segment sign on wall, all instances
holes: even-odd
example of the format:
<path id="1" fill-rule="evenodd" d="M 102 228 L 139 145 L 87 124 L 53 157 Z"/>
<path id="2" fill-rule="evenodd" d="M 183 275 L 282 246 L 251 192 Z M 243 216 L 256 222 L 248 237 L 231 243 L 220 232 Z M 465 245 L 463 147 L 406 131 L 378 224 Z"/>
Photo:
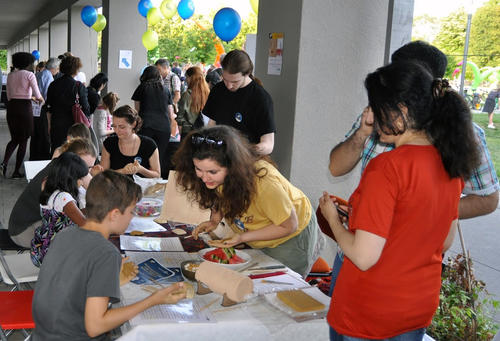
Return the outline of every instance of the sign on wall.
<path id="1" fill-rule="evenodd" d="M 270 75 L 281 75 L 282 65 L 283 43 L 283 33 L 270 33 L 269 35 L 270 43 L 269 47 L 268 64 L 268 68 L 267 73 Z"/>
<path id="2" fill-rule="evenodd" d="M 119 69 L 131 69 L 132 65 L 132 51 L 130 50 L 120 50 L 119 57 Z"/>

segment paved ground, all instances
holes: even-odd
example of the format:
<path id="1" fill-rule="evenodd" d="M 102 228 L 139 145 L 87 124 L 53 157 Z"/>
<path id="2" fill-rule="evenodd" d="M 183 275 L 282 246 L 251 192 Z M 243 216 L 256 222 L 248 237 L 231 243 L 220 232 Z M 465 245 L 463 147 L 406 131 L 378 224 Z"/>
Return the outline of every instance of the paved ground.
<path id="1" fill-rule="evenodd" d="M 486 282 L 487 290 L 500 301 L 500 209 L 497 208 L 495 212 L 487 216 L 461 221 L 462 228 L 466 245 L 473 259 L 476 277 Z M 26 185 L 26 179 L 4 179 L 0 177 L 0 228 L 7 228 L 9 215 L 16 200 Z M 4 148 L 10 138 L 5 118 L 5 110 L 0 109 L 0 161 L 3 160 Z M 324 255 L 329 262 L 333 264 L 333 256 L 336 249 L 334 245 L 329 245 Z M 450 255 L 455 255 L 461 251 L 459 238 L 457 238 L 449 252 Z M 15 157 L 9 161 L 8 175 L 12 174 Z M 495 320 L 500 324 L 500 313 L 496 313 Z M 22 340 L 21 336 L 15 335 L 11 340 Z M 6 287 L 0 283 L 0 290 L 6 290 Z"/>

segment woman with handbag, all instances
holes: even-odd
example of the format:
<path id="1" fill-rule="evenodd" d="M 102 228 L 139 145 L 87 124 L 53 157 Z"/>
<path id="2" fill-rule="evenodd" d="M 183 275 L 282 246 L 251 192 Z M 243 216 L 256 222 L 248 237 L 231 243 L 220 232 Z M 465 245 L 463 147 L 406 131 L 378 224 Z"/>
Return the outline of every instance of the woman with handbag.
<path id="1" fill-rule="evenodd" d="M 91 114 L 88 102 L 87 89 L 82 83 L 75 81 L 73 77 L 77 74 L 82 65 L 80 58 L 72 56 L 68 56 L 61 61 L 60 68 L 60 72 L 64 75 L 50 84 L 47 95 L 47 101 L 48 111 L 47 115 L 49 126 L 49 133 L 51 141 L 51 151 L 53 151 L 65 142 L 68 129 L 75 123 L 73 109 L 77 115 L 78 121 L 82 121 Z"/>
<path id="2" fill-rule="evenodd" d="M 14 53 L 12 59 L 14 71 L 8 74 L 7 89 L 7 96 L 8 100 L 7 109 L 7 121 L 11 138 L 6 147 L 3 161 L 0 165 L 0 170 L 3 176 L 5 176 L 8 162 L 16 147 L 18 147 L 15 169 L 12 175 L 13 178 L 21 178 L 22 176 L 19 171 L 25 155 L 28 140 L 33 131 L 32 98 L 35 98 L 36 102 L 43 104 L 43 99 L 38 88 L 35 76 L 29 69 L 33 69 L 34 58 L 31 54 L 24 52 Z"/>
<path id="3" fill-rule="evenodd" d="M 181 136 L 185 137 L 191 130 L 200 128 L 204 125 L 203 121 L 202 110 L 208 98 L 210 91 L 209 87 L 204 77 L 203 71 L 198 67 L 191 67 L 185 72 L 188 90 L 182 94 L 182 96 L 178 104 L 179 111 L 178 111 L 176 120 L 181 130 Z"/>

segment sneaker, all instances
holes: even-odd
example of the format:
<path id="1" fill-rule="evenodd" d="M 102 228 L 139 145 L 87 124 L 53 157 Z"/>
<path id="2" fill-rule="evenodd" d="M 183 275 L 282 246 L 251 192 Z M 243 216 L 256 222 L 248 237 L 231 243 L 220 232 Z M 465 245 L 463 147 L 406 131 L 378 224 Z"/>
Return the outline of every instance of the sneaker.
<path id="1" fill-rule="evenodd" d="M 496 126 L 493 124 L 488 124 L 488 126 L 487 127 L 491 129 L 496 129 Z"/>

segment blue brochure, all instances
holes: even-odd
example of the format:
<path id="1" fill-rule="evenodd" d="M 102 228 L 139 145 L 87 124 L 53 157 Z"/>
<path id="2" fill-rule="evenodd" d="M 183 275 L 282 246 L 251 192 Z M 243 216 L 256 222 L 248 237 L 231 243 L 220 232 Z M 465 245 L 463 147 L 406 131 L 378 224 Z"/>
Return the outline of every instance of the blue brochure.
<path id="1" fill-rule="evenodd" d="M 139 264 L 138 265 L 138 274 L 131 282 L 139 285 L 146 284 L 150 285 L 154 285 L 158 283 L 167 284 L 183 281 L 183 278 L 180 267 L 170 267 L 166 268 L 159 263 L 155 259 L 151 258 Z"/>

